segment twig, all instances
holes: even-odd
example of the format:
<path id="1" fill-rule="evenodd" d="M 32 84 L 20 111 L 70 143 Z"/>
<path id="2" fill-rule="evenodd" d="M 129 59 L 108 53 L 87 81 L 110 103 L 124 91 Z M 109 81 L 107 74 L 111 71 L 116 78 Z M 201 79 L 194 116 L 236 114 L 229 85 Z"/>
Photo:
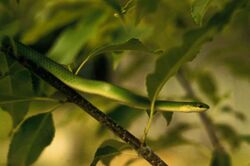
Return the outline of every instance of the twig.
<path id="1" fill-rule="evenodd" d="M 215 132 L 215 129 L 212 121 L 209 117 L 205 112 L 201 112 L 203 113 L 199 113 L 199 118 L 200 116 L 201 121 L 205 127 L 206 130 L 210 140 L 214 148 L 215 149 L 220 151 L 224 151 L 224 149 L 219 140 Z M 182 86 L 185 90 L 187 95 L 188 96 L 194 99 L 198 100 L 198 98 L 195 94 L 195 93 L 187 79 L 186 79 L 184 71 L 181 69 L 180 69 L 177 75 L 177 78 Z"/>
<path id="2" fill-rule="evenodd" d="M 157 155 L 154 152 L 151 148 L 144 143 L 143 143 L 133 135 L 119 125 L 108 116 L 102 112 L 84 98 L 80 95 L 74 90 L 66 85 L 54 76 L 44 69 L 36 65 L 35 63 L 28 60 L 21 56 L 22 55 L 15 56 L 14 52 L 10 44 L 6 44 L 0 48 L 0 51 L 3 51 L 6 55 L 10 56 L 15 59 L 24 66 L 47 82 L 51 85 L 57 89 L 67 97 L 68 101 L 74 103 L 80 107 L 86 112 L 94 118 L 103 125 L 110 129 L 114 134 L 118 136 L 136 150 L 138 153 L 140 155 L 152 165 L 155 166 L 167 166 L 167 164 Z"/>

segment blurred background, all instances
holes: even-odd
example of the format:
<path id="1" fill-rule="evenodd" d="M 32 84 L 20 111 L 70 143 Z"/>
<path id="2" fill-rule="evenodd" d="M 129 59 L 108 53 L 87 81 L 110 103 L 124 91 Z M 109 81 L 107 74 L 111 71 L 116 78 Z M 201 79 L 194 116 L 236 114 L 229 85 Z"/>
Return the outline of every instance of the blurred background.
<path id="1" fill-rule="evenodd" d="M 126 51 L 104 52 L 88 61 L 81 70 L 79 75 L 86 78 L 107 81 L 129 89 L 136 93 L 147 96 L 145 81 L 147 75 L 153 72 L 156 60 L 162 53 L 182 44 L 184 35 L 187 31 L 204 27 L 216 12 L 222 11 L 231 0 L 210 1 L 206 8 L 202 21 L 196 19 L 192 12 L 194 1 L 188 0 L 177 1 L 161 0 L 153 1 L 145 0 L 20 0 L 0 0 L 0 36 L 5 35 L 12 36 L 73 71 L 78 67 L 86 56 L 94 50 L 104 45 L 122 43 L 134 38 L 140 40 L 149 51 Z M 182 69 L 188 81 L 201 101 L 208 104 L 210 108 L 207 114 L 211 118 L 220 141 L 223 146 L 230 155 L 233 166 L 250 166 L 250 117 L 249 113 L 250 81 L 250 57 L 249 53 L 250 39 L 250 6 L 248 2 L 243 8 L 236 10 L 228 23 L 218 33 L 214 34 L 212 40 L 204 44 L 197 57 L 191 62 L 184 65 Z M 89 165 L 93 159 L 96 150 L 106 139 L 117 139 L 113 134 L 84 112 L 74 105 L 66 103 L 53 110 L 53 115 L 56 131 L 53 141 L 43 152 L 39 158 L 33 165 L 38 166 L 48 165 L 53 166 L 71 166 Z M 196 113 L 174 113 L 170 125 L 161 114 L 156 114 L 149 135 L 149 144 L 170 166 L 206 166 L 210 164 L 213 148 L 203 124 Z M 14 96 L 47 96 L 55 98 L 62 98 L 61 94 L 12 60 L 1 57 L 0 62 L 1 75 L 0 80 L 0 94 L 6 94 L 10 87 Z M 0 165 L 6 165 L 7 155 L 11 138 L 11 134 L 22 120 L 37 114 L 50 111 L 55 107 L 55 103 L 33 101 L 14 103 L 11 112 L 0 100 Z M 108 114 L 137 137 L 141 139 L 148 117 L 145 111 L 131 109 L 101 97 L 83 94 L 89 101 Z M 161 92 L 159 98 L 179 101 L 188 100 L 185 90 L 180 83 L 178 77 L 173 76 L 166 84 Z M 133 150 L 125 150 L 115 155 L 111 155 L 110 164 L 114 165 L 145 166 L 149 164 L 138 156 Z M 96 165 L 102 165 L 108 161 L 103 161 Z M 10 73 L 3 78 L 5 72 Z M 6 85 L 7 78 L 11 81 Z"/>

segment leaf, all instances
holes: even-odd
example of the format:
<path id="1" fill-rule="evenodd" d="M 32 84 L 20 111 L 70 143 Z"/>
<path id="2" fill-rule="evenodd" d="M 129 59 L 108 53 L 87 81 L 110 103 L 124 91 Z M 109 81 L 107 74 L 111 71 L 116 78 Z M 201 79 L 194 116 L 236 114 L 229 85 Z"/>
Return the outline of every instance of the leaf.
<path id="1" fill-rule="evenodd" d="M 0 107 L 0 140 L 5 139 L 8 137 L 11 131 L 12 127 L 12 120 L 10 115 Z"/>
<path id="2" fill-rule="evenodd" d="M 231 159 L 229 155 L 225 152 L 220 150 L 214 150 L 212 156 L 212 158 L 210 166 L 231 166 Z"/>
<path id="3" fill-rule="evenodd" d="M 77 55 L 81 49 L 88 40 L 95 35 L 98 28 L 103 21 L 105 17 L 104 18 L 105 14 L 101 11 L 97 11 L 89 13 L 84 19 L 82 19 L 75 27 L 71 27 L 64 31 L 59 37 L 49 52 L 49 57 L 59 63 L 66 65 L 73 63 Z"/>
<path id="4" fill-rule="evenodd" d="M 209 98 L 211 102 L 212 101 L 215 106 L 218 102 L 219 102 L 220 98 L 217 93 L 218 91 L 216 82 L 214 78 L 210 73 L 206 72 L 200 72 L 197 79 L 199 87 L 199 88 L 203 93 L 203 94 L 207 96 L 208 100 Z"/>
<path id="5" fill-rule="evenodd" d="M 239 147 L 241 142 L 239 134 L 229 125 L 227 124 L 216 124 L 216 128 L 224 139 L 230 144 L 232 148 L 237 148 Z"/>
<path id="6" fill-rule="evenodd" d="M 210 3 L 211 3 L 212 0 L 194 0 L 194 2 L 192 4 L 191 10 L 191 14 L 196 24 L 199 24 L 201 27 L 203 19 L 203 18 L 205 14 L 206 13 Z"/>
<path id="7" fill-rule="evenodd" d="M 123 51 L 129 50 L 134 51 L 141 51 L 150 52 L 150 51 L 140 40 L 133 38 L 123 43 L 107 45 L 102 46 L 95 49 L 86 56 L 84 58 L 81 64 L 77 70 L 76 73 L 77 74 L 86 62 L 90 59 L 102 53 L 106 52 Z"/>
<path id="8" fill-rule="evenodd" d="M 123 106 L 118 106 L 112 110 L 107 113 L 107 115 L 113 119 L 113 120 L 117 122 L 122 126 L 126 128 L 127 127 L 129 127 L 134 120 L 143 113 L 142 111 L 138 111 L 127 106 L 125 106 L 121 105 Z M 101 134 L 106 131 L 105 128 L 106 127 L 100 126 L 99 131 L 98 129 L 98 134 Z"/>
<path id="9" fill-rule="evenodd" d="M 102 143 L 98 148 L 95 153 L 94 159 L 93 160 L 91 164 L 91 166 L 95 166 L 98 162 L 98 161 L 102 161 L 104 165 L 109 165 L 112 160 L 115 156 L 120 154 L 122 150 L 128 149 L 128 145 L 125 143 L 110 139 Z"/>
<path id="10" fill-rule="evenodd" d="M 136 24 L 138 24 L 142 18 L 143 17 L 148 14 L 155 12 L 157 8 L 160 1 L 150 0 L 137 0 L 136 9 Z"/>
<path id="11" fill-rule="evenodd" d="M 240 6 L 246 2 L 245 0 L 235 1 L 229 3 L 225 6 L 224 10 L 216 14 L 211 18 L 206 26 L 198 29 L 192 30 L 188 32 L 184 35 L 182 45 L 177 47 L 175 47 L 166 52 L 161 56 L 157 59 L 154 72 L 148 75 L 146 81 L 148 95 L 151 100 L 151 105 L 153 105 L 156 99 L 162 88 L 169 78 L 175 74 L 182 65 L 191 60 L 198 54 L 204 43 L 211 40 L 214 35 L 215 35 L 227 24 L 235 10 Z"/>
<path id="12" fill-rule="evenodd" d="M 40 114 L 29 118 L 22 123 L 20 127 L 14 135 L 11 141 L 10 148 L 8 154 L 8 165 L 11 166 L 26 166 L 30 165 L 36 161 L 44 149 L 52 142 L 54 135 L 55 131 L 53 122 L 52 115 L 51 113 L 43 113 L 45 114 Z"/>
<path id="13" fill-rule="evenodd" d="M 173 112 L 161 112 L 165 119 L 166 119 L 167 125 L 169 125 L 171 121 L 173 116 Z"/>
<path id="14" fill-rule="evenodd" d="M 240 137 L 242 141 L 246 142 L 246 143 L 250 144 L 250 135 L 241 135 Z"/>
<path id="15" fill-rule="evenodd" d="M 120 0 L 103 0 L 113 9 L 121 16 L 122 16 L 123 10 L 122 12 L 122 7 L 119 1 Z"/>
<path id="16" fill-rule="evenodd" d="M 11 69 L 9 69 L 7 60 L 4 56 L 0 56 L 0 72 L 1 70 L 3 74 L 7 72 L 12 73 L 14 74 L 7 76 L 0 80 L 0 95 L 10 96 L 17 95 L 28 97 L 28 96 L 32 96 L 33 92 L 32 91 L 32 83 L 30 73 L 25 69 L 19 65 L 14 64 L 10 62 L 12 65 Z M 12 103 L 2 106 L 3 109 L 7 111 L 11 115 L 13 122 L 13 127 L 15 128 L 23 119 L 27 113 L 28 110 L 29 102 L 24 102 L 22 103 Z"/>
<path id="17" fill-rule="evenodd" d="M 187 123 L 180 123 L 176 125 L 169 129 L 169 131 L 167 131 L 165 135 L 159 137 L 157 141 L 153 140 L 153 141 L 148 140 L 150 141 L 148 143 L 155 147 L 163 148 L 170 147 L 183 144 L 187 144 L 191 143 L 191 142 L 182 136 L 182 133 L 192 128 L 192 125 L 191 125 Z"/>
<path id="18" fill-rule="evenodd" d="M 236 117 L 237 119 L 243 122 L 246 121 L 247 117 L 246 119 L 246 115 L 241 112 L 235 110 L 228 105 L 226 105 L 221 108 L 222 112 L 229 113 Z"/>

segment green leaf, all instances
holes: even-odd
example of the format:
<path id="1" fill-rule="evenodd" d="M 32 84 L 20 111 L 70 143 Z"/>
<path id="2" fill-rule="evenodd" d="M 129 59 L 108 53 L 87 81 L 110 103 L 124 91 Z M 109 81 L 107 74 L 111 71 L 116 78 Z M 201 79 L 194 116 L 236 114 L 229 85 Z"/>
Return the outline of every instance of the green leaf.
<path id="1" fill-rule="evenodd" d="M 127 106 L 117 106 L 117 107 L 107 113 L 107 115 L 113 119 L 113 120 L 117 122 L 122 126 L 126 128 L 127 127 L 129 127 L 134 120 L 144 112 L 136 110 L 131 108 Z M 102 134 L 105 130 L 105 127 L 101 126 L 100 127 L 99 131 L 98 129 L 98 134 Z"/>
<path id="2" fill-rule="evenodd" d="M 66 65 L 73 63 L 76 57 L 82 48 L 88 41 L 89 39 L 95 35 L 98 28 L 103 21 L 104 21 L 105 15 L 106 14 L 101 11 L 95 11 L 90 13 L 79 22 L 75 27 L 71 27 L 64 31 L 59 37 L 49 52 L 49 57 L 59 63 Z"/>
<path id="3" fill-rule="evenodd" d="M 136 9 L 136 24 L 139 23 L 139 22 L 142 18 L 143 17 L 148 14 L 155 12 L 157 8 L 160 1 L 156 0 L 158 1 L 152 0 L 137 0 Z"/>
<path id="4" fill-rule="evenodd" d="M 232 148 L 237 148 L 239 147 L 241 142 L 239 134 L 238 134 L 236 130 L 229 125 L 227 124 L 216 124 L 216 128 L 222 137 L 230 144 Z"/>
<path id="5" fill-rule="evenodd" d="M 173 116 L 173 112 L 161 112 L 164 118 L 166 119 L 167 125 L 169 125 L 171 121 Z"/>
<path id="6" fill-rule="evenodd" d="M 43 113 L 45 114 L 40 114 L 29 118 L 23 122 L 18 130 L 15 132 L 11 141 L 10 148 L 8 154 L 8 165 L 11 166 L 26 166 L 30 165 L 36 161 L 44 149 L 52 142 L 54 135 L 55 131 L 53 122 L 52 115 L 51 113 Z"/>
<path id="7" fill-rule="evenodd" d="M 234 1 L 229 3 L 225 6 L 224 10 L 214 15 L 209 21 L 207 25 L 201 28 L 189 31 L 184 35 L 182 45 L 173 48 L 166 52 L 161 56 L 157 59 L 154 72 L 148 75 L 146 81 L 148 95 L 151 100 L 153 106 L 156 99 L 162 88 L 169 78 L 175 74 L 182 65 L 191 60 L 198 54 L 204 43 L 211 40 L 214 35 L 215 35 L 227 24 L 235 10 L 240 6 L 246 2 L 245 0 L 241 0 L 239 1 Z"/>
<path id="8" fill-rule="evenodd" d="M 9 69 L 8 64 L 8 62 L 5 56 L 0 56 L 0 71 L 3 73 L 14 73 L 11 75 L 7 76 L 0 80 L 0 93 L 1 95 L 10 96 L 14 96 L 12 95 L 18 96 L 18 95 L 27 97 L 32 96 L 33 92 L 32 87 L 32 82 L 30 73 L 22 67 L 16 64 L 14 64 L 10 62 L 12 65 L 11 69 Z M 13 127 L 15 128 L 23 119 L 27 113 L 29 105 L 29 102 L 24 102 L 20 103 L 12 103 L 4 105 L 2 105 L 2 108 L 8 112 L 11 116 L 13 120 Z"/>
<path id="9" fill-rule="evenodd" d="M 0 108 L 0 140 L 2 139 L 6 139 L 9 135 L 11 131 L 12 127 L 12 121 L 11 117 L 8 113 L 1 109 L 1 106 Z"/>
<path id="10" fill-rule="evenodd" d="M 156 140 L 150 141 L 150 139 L 148 143 L 155 147 L 163 148 L 170 147 L 183 144 L 187 144 L 191 143 L 191 142 L 182 136 L 182 133 L 192 128 L 192 125 L 191 125 L 187 123 L 179 123 L 169 129 L 170 130 L 166 132 L 166 134 L 158 138 L 157 142 Z"/>
<path id="11" fill-rule="evenodd" d="M 214 150 L 212 156 L 212 158 L 210 166 L 231 166 L 231 159 L 229 155 L 225 152 L 220 150 Z"/>
<path id="12" fill-rule="evenodd" d="M 219 101 L 220 99 L 217 93 L 218 91 L 216 82 L 214 78 L 210 73 L 206 72 L 200 72 L 197 79 L 198 79 L 198 82 L 199 88 L 203 93 L 203 94 L 207 96 L 208 100 L 209 98 L 211 102 L 212 101 L 215 106 Z"/>
<path id="13" fill-rule="evenodd" d="M 104 0 L 107 4 L 121 16 L 122 16 L 123 10 L 122 12 L 122 7 L 119 1 L 120 0 Z"/>
<path id="14" fill-rule="evenodd" d="M 95 49 L 86 56 L 84 58 L 81 64 L 77 70 L 76 73 L 77 74 L 86 62 L 90 59 L 102 53 L 106 52 L 123 51 L 129 50 L 134 51 L 140 51 L 151 52 L 140 40 L 133 38 L 123 43 L 115 44 L 111 44 L 102 46 Z"/>
<path id="15" fill-rule="evenodd" d="M 115 156 L 120 154 L 122 150 L 128 149 L 129 148 L 127 144 L 125 143 L 110 139 L 104 142 L 100 145 L 96 151 L 94 158 L 91 164 L 91 166 L 95 166 L 98 162 L 98 161 L 102 161 L 104 165 L 109 165 L 112 160 Z"/>
<path id="16" fill-rule="evenodd" d="M 242 141 L 244 141 L 249 144 L 250 144 L 250 135 L 241 135 L 240 137 Z"/>
<path id="17" fill-rule="evenodd" d="M 228 105 L 226 105 L 221 108 L 222 112 L 229 113 L 236 117 L 237 119 L 243 122 L 246 121 L 247 117 L 246 119 L 246 115 L 241 112 L 235 110 L 231 107 Z"/>
<path id="18" fill-rule="evenodd" d="M 194 2 L 192 4 L 191 10 L 191 14 L 196 24 L 202 25 L 202 21 L 205 14 L 212 0 L 194 0 Z"/>

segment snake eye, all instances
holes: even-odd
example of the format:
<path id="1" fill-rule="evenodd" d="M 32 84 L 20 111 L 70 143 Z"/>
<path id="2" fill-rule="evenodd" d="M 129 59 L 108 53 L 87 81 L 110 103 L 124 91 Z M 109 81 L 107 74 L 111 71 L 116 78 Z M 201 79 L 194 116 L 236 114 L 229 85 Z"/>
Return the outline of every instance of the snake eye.
<path id="1" fill-rule="evenodd" d="M 200 108 L 204 108 L 208 109 L 210 107 L 208 105 L 200 103 L 196 103 L 198 104 L 196 106 Z"/>

